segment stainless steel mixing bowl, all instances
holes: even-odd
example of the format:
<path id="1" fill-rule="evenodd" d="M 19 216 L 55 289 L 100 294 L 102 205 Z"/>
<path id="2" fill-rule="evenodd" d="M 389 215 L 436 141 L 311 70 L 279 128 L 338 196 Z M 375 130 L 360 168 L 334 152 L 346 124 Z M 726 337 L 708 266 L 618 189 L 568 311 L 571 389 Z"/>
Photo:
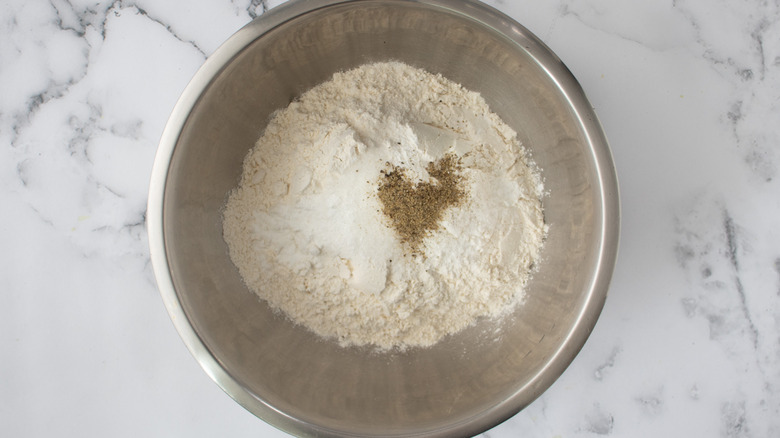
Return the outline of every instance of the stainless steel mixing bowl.
<path id="1" fill-rule="evenodd" d="M 615 261 L 619 226 L 619 210 L 616 175 L 605 136 L 578 83 L 557 57 L 525 28 L 493 9 L 473 1 L 433 0 L 334 1 L 314 0 L 285 4 L 239 30 L 207 60 L 183 93 L 164 131 L 153 170 L 148 204 L 148 228 L 153 267 L 164 302 L 179 333 L 202 367 L 231 397 L 260 418 L 290 433 L 312 436 L 452 436 L 477 434 L 512 416 L 546 390 L 573 360 L 591 331 L 602 308 Z M 514 128 L 540 168 L 549 194 L 544 200 L 545 217 L 550 229 L 539 270 L 528 287 L 526 303 L 502 321 L 483 321 L 429 348 L 379 354 L 368 348 L 341 348 L 334 342 L 325 341 L 274 313 L 243 285 L 222 238 L 221 209 L 240 176 L 242 160 L 262 132 L 270 114 L 336 72 L 369 62 L 396 59 L 442 75 L 482 94 L 492 109 Z"/>

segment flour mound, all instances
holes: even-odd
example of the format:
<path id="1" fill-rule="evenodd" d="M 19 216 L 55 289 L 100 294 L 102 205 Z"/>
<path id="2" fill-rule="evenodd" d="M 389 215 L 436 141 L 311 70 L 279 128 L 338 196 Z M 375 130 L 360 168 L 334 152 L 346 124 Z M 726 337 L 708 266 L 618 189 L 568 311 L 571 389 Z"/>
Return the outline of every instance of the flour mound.
<path id="1" fill-rule="evenodd" d="M 513 130 L 492 113 L 480 95 L 444 78 L 398 62 L 368 64 L 353 70 L 335 74 L 331 80 L 313 88 L 273 116 L 261 138 L 246 157 L 240 184 L 230 195 L 224 213 L 223 229 L 230 255 L 247 286 L 271 306 L 321 336 L 338 340 L 341 345 L 374 345 L 382 349 L 432 345 L 445 336 L 460 331 L 482 317 L 498 317 L 512 310 L 523 299 L 523 289 L 539 256 L 546 231 L 541 206 L 542 184 Z M 448 154 L 459 158 L 468 200 L 446 210 L 436 230 L 424 239 L 417 254 L 410 253 L 384 215 L 377 191 L 382 171 L 396 165 L 415 181 L 432 181 L 425 168 Z"/>

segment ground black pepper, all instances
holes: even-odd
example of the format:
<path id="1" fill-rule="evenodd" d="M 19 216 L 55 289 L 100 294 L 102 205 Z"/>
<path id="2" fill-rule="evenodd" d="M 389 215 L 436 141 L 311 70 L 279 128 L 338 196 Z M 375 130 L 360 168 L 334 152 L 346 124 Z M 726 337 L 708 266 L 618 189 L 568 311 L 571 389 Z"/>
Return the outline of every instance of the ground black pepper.
<path id="1" fill-rule="evenodd" d="M 396 166 L 382 171 L 378 189 L 379 198 L 382 203 L 382 210 L 402 242 L 408 246 L 413 256 L 421 253 L 420 246 L 424 238 L 437 229 L 444 214 L 447 209 L 461 204 L 466 196 L 461 172 L 462 168 L 459 158 L 453 154 L 448 154 L 435 162 L 428 163 L 426 169 L 433 180 L 418 182 L 411 181 L 402 167 Z"/>

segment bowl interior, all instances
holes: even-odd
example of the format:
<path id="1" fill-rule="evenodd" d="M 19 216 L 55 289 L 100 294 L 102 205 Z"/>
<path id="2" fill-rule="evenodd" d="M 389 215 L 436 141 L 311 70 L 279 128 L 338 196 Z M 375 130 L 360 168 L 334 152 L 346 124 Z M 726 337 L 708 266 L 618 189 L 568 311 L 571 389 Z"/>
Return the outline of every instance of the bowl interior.
<path id="1" fill-rule="evenodd" d="M 489 9 L 464 3 L 458 8 L 410 2 L 365 2 L 330 5 L 282 20 L 272 28 L 256 22 L 241 31 L 257 36 L 211 79 L 194 104 L 181 131 L 168 168 L 163 205 L 163 232 L 167 261 L 180 305 L 204 346 L 233 380 L 254 396 L 241 404 L 266 420 L 295 433 L 377 435 L 476 433 L 514 414 L 544 391 L 561 373 L 581 347 L 603 304 L 606 285 L 596 283 L 603 250 L 604 210 L 603 182 L 596 155 L 606 146 L 599 130 L 595 135 L 584 126 L 582 109 L 572 105 L 585 99 L 558 59 L 526 31 L 507 21 L 488 26 L 481 17 L 498 18 Z M 526 303 L 500 322 L 484 321 L 427 349 L 413 349 L 400 353 L 377 353 L 368 348 L 341 348 L 333 342 L 324 341 L 273 312 L 244 286 L 222 239 L 221 211 L 230 190 L 238 184 L 243 158 L 261 134 L 272 112 L 285 106 L 294 98 L 338 71 L 381 60 L 398 60 L 442 75 L 482 94 L 492 109 L 515 130 L 541 170 L 549 195 L 544 198 L 545 217 L 550 229 L 539 271 L 528 286 Z M 565 76 L 554 78 L 551 71 L 563 72 Z"/>

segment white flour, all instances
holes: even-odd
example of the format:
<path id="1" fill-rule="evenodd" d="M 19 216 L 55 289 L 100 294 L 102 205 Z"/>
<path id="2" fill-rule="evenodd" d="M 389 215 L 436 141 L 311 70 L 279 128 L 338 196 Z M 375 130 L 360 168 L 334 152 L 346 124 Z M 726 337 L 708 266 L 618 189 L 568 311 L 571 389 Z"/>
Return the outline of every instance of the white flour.
<path id="1" fill-rule="evenodd" d="M 275 308 L 283 311 L 295 322 L 345 345 L 373 344 L 381 348 L 427 346 L 472 324 L 479 317 L 499 317 L 521 302 L 532 264 L 538 257 L 545 233 L 541 204 L 542 185 L 537 174 L 528 166 L 515 132 L 490 111 L 482 97 L 446 79 L 400 63 L 378 63 L 334 75 L 333 79 L 308 91 L 282 111 L 277 112 L 245 161 L 240 186 L 231 193 L 224 214 L 224 235 L 233 260 L 248 287 Z M 380 171 L 393 164 L 406 168 L 408 176 L 428 181 L 426 165 L 449 152 L 461 157 L 468 198 L 464 204 L 447 210 L 438 230 L 422 242 L 423 256 L 409 256 L 382 212 L 377 193 Z"/>

